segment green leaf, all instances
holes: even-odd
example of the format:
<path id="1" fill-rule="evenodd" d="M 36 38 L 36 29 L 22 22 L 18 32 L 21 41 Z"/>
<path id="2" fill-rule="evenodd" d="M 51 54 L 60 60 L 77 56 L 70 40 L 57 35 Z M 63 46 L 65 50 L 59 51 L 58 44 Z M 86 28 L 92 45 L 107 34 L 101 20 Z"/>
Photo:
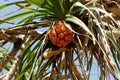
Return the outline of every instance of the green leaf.
<path id="1" fill-rule="evenodd" d="M 35 13 L 34 14 L 27 17 L 23 19 L 19 22 L 17 23 L 19 24 L 30 23 L 30 21 L 32 21 L 35 17 L 36 16 L 40 16 Z M 33 10 L 34 9 L 29 8 L 29 11 L 37 12 Z"/>
<path id="2" fill-rule="evenodd" d="M 9 17 L 3 20 L 9 21 L 12 20 L 23 17 L 24 16 L 35 13 L 34 11 L 26 11 L 28 12 L 23 12 Z M 0 22 L 1 25 L 3 22 Z"/>
<path id="3" fill-rule="evenodd" d="M 43 0 L 25 0 L 28 2 L 39 7 L 40 7 L 43 2 L 45 1 Z"/>
<path id="4" fill-rule="evenodd" d="M 51 14 L 52 12 L 52 16 L 58 18 L 63 19 L 65 16 L 66 11 L 64 10 L 63 1 L 64 0 L 44 0 L 44 2 L 41 6 L 42 9 L 46 11 L 46 12 Z M 47 13 L 46 15 L 48 15 Z"/>
<path id="5" fill-rule="evenodd" d="M 32 66 L 34 60 L 35 54 L 33 58 L 31 58 L 33 59 L 28 62 L 25 62 L 23 63 L 27 65 L 23 65 L 24 67 L 24 69 L 20 72 L 16 78 L 16 80 L 20 80 L 21 77 L 22 79 L 22 77 Z"/>
<path id="6" fill-rule="evenodd" d="M 41 44 L 41 41 L 39 41 L 38 44 L 35 45 L 33 44 L 29 46 L 28 47 L 27 51 L 23 54 L 25 54 L 22 60 L 22 63 L 20 65 L 20 69 L 19 67 L 20 72 L 16 78 L 16 80 L 20 80 L 24 75 L 24 74 L 30 70 L 31 71 L 33 63 L 34 63 L 36 55 L 37 54 L 33 52 L 37 50 L 35 49 L 38 49 Z M 31 51 L 30 49 L 33 45 L 34 47 Z M 36 41 L 35 40 L 35 42 L 36 42 Z M 28 52 L 29 51 L 31 52 Z"/>
<path id="7" fill-rule="evenodd" d="M 18 22 L 18 24 L 22 24 L 27 23 L 30 21 L 32 21 L 30 20 L 34 17 L 33 16 L 34 15 L 29 16 L 25 18 Z"/>
<path id="8" fill-rule="evenodd" d="M 70 0 L 63 0 L 63 6 L 65 10 L 65 13 L 69 12 L 70 6 Z"/>
<path id="9" fill-rule="evenodd" d="M 9 50 L 3 49 L 1 49 L 0 52 L 1 53 L 8 51 Z"/>
<path id="10" fill-rule="evenodd" d="M 120 54 L 120 46 L 118 44 L 111 35 L 107 33 L 107 35 L 108 39 L 112 42 L 119 54 Z"/>
<path id="11" fill-rule="evenodd" d="M 78 18 L 72 15 L 68 14 L 67 16 L 66 14 L 66 19 L 64 20 L 69 21 L 76 24 L 77 25 L 78 25 L 91 35 L 93 39 L 94 44 L 96 39 L 95 37 L 88 27 L 85 25 L 85 23 Z"/>
<path id="12" fill-rule="evenodd" d="M 8 7 L 9 6 L 13 5 L 17 3 L 28 3 L 25 1 L 18 1 L 20 2 L 16 2 L 5 4 L 0 6 L 0 10 Z"/>
<path id="13" fill-rule="evenodd" d="M 32 66 L 35 60 L 36 53 L 33 52 L 36 51 L 36 49 L 38 49 L 40 47 L 42 41 L 38 41 L 38 39 L 40 39 L 47 32 L 43 33 L 43 35 L 40 36 L 38 39 L 37 39 L 30 44 L 27 48 L 24 54 L 23 54 L 23 57 L 22 57 L 22 63 L 20 64 L 18 73 L 17 73 L 18 75 L 16 76 L 16 80 L 20 80 L 24 75 L 27 72 L 31 71 L 32 68 Z M 31 54 L 34 54 L 31 56 Z M 30 50 L 32 48 L 32 50 Z M 36 43 L 36 42 L 38 42 Z M 41 39 L 42 40 L 42 39 Z M 33 47 L 33 48 L 32 47 Z M 38 53 L 37 53 L 38 54 Z"/>

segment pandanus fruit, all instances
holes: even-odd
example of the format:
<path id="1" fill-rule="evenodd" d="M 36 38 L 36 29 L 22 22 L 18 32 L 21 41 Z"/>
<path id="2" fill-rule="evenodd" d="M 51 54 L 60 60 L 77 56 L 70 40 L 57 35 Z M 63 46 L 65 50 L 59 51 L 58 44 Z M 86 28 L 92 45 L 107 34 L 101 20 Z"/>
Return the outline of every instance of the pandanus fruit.
<path id="1" fill-rule="evenodd" d="M 64 47 L 68 45 L 73 39 L 73 33 L 72 28 L 70 24 L 66 23 L 63 21 L 57 21 L 59 22 L 55 22 L 52 26 L 50 30 L 49 37 L 52 43 L 53 44 L 59 47 Z"/>

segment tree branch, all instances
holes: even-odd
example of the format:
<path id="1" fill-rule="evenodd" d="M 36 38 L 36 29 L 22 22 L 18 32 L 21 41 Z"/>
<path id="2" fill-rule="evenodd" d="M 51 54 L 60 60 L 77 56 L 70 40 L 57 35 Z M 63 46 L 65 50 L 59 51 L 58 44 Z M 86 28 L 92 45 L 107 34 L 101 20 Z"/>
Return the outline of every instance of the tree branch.
<path id="1" fill-rule="evenodd" d="M 8 57 L 6 57 L 1 61 L 0 62 L 0 73 L 6 65 L 10 60 L 14 58 L 14 57 L 18 51 L 21 45 L 22 40 L 19 38 L 18 37 L 17 42 L 14 43 L 14 46 L 10 53 L 6 56 Z"/>
<path id="2" fill-rule="evenodd" d="M 26 38 L 24 43 L 22 45 L 21 49 L 19 50 L 19 54 L 18 55 L 12 66 L 6 76 L 1 79 L 4 80 L 11 80 L 12 79 L 14 75 L 18 65 L 20 64 L 22 56 L 24 53 L 26 49 L 26 45 L 34 39 L 30 39 L 33 37 L 31 36 L 27 36 L 27 38 Z"/>
<path id="3" fill-rule="evenodd" d="M 56 55 L 60 54 L 61 52 L 67 50 L 66 48 L 60 48 L 56 50 L 52 50 L 52 48 L 48 48 L 48 50 L 47 48 L 43 54 L 44 59 L 48 59 L 53 56 Z"/>
<path id="4" fill-rule="evenodd" d="M 81 75 L 77 69 L 77 68 L 73 60 L 72 61 L 72 70 L 77 78 L 79 79 L 77 80 L 85 80 L 83 76 Z"/>
<path id="5" fill-rule="evenodd" d="M 4 33 L 0 33 L 0 40 L 3 40 L 11 42 L 17 42 L 18 40 L 15 36 L 11 36 L 7 34 L 6 34 L 3 32 Z"/>
<path id="6" fill-rule="evenodd" d="M 37 38 L 37 37 L 41 35 L 42 33 L 35 30 L 14 30 L 4 29 L 0 29 L 0 39 L 3 40 L 11 42 L 17 42 L 18 38 L 17 38 L 13 35 L 18 35 L 22 34 L 26 35 L 30 35 Z M 35 38 L 34 37 L 34 39 L 35 39 Z"/>
<path id="7" fill-rule="evenodd" d="M 45 27 L 51 26 L 50 25 L 47 20 L 46 23 L 46 25 L 44 22 L 46 22 L 44 21 L 40 21 L 40 22 L 38 22 L 27 24 L 20 25 L 16 26 L 13 28 L 10 29 L 15 30 L 27 30 L 27 29 L 31 30 L 40 28 Z M 39 24 L 39 23 L 43 23 L 42 22 L 44 23 L 45 24 Z"/>

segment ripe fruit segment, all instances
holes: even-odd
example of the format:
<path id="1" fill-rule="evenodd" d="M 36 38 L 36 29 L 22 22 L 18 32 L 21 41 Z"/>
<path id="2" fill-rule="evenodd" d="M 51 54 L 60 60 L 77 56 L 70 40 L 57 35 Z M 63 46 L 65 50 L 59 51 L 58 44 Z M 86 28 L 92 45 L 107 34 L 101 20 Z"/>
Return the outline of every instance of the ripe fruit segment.
<path id="1" fill-rule="evenodd" d="M 69 24 L 66 24 L 63 21 L 58 21 L 58 22 L 56 22 L 55 24 L 52 25 L 52 28 L 50 29 L 49 37 L 51 41 L 55 45 L 59 47 L 64 47 L 67 45 L 72 41 L 73 38 L 73 32 L 70 29 L 67 28 L 70 27 L 71 28 L 71 26 Z M 66 26 L 66 25 L 68 25 Z M 67 26 L 69 26 L 67 27 Z"/>

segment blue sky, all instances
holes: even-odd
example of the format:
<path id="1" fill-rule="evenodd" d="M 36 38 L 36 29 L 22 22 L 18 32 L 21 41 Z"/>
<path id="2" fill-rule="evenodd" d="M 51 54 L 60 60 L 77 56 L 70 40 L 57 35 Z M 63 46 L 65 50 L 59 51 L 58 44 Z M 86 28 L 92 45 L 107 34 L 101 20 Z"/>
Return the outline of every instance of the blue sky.
<path id="1" fill-rule="evenodd" d="M 94 59 L 94 63 L 91 71 L 91 79 L 89 80 L 99 80 L 98 77 L 98 75 L 96 75 L 100 72 L 99 71 L 96 61 Z M 2 10 L 0 10 L 0 19 L 2 19 L 6 17 L 7 17 L 9 16 L 4 16 L 4 15 L 17 9 L 17 7 L 13 6 L 11 6 Z M 0 0 L 0 5 L 1 5 L 5 4 L 9 2 L 19 1 L 21 0 L 5 0 L 7 1 L 3 0 Z M 0 28 L 6 28 L 12 26 L 11 24 L 5 24 L 7 23 L 0 25 Z M 15 22 L 17 22 L 17 20 L 12 21 Z M 18 13 L 21 12 L 20 10 Z M 111 80 L 113 80 L 112 78 Z M 12 13 L 12 15 L 13 15 L 13 14 Z"/>
<path id="2" fill-rule="evenodd" d="M 21 10 L 11 14 L 11 12 L 15 11 L 20 8 L 18 7 L 17 7 L 14 5 L 10 6 L 9 7 L 2 10 L 0 10 L 0 19 L 3 19 L 10 16 L 14 15 L 14 14 L 22 12 L 24 10 Z M 13 2 L 18 1 L 23 1 L 21 0 L 0 0 L 0 5 L 1 5 Z M 1 25 L 0 26 L 1 27 L 5 27 L 3 28 L 8 27 L 12 26 L 12 24 L 10 24 L 6 23 Z M 14 23 L 15 23 L 21 20 L 22 18 L 21 19 L 17 19 L 12 21 Z M 6 15 L 9 14 L 11 15 Z"/>
<path id="3" fill-rule="evenodd" d="M 9 16 L 5 15 L 9 13 L 10 12 L 11 12 L 15 10 L 15 6 L 11 6 L 2 10 L 0 10 L 0 19 L 2 19 Z M 19 0 L 9 0 L 11 1 L 0 0 L 0 5 L 1 5 L 5 4 L 9 2 L 17 1 Z M 8 27 L 12 25 L 10 24 L 5 24 L 7 23 L 0 25 L 0 27 Z"/>

